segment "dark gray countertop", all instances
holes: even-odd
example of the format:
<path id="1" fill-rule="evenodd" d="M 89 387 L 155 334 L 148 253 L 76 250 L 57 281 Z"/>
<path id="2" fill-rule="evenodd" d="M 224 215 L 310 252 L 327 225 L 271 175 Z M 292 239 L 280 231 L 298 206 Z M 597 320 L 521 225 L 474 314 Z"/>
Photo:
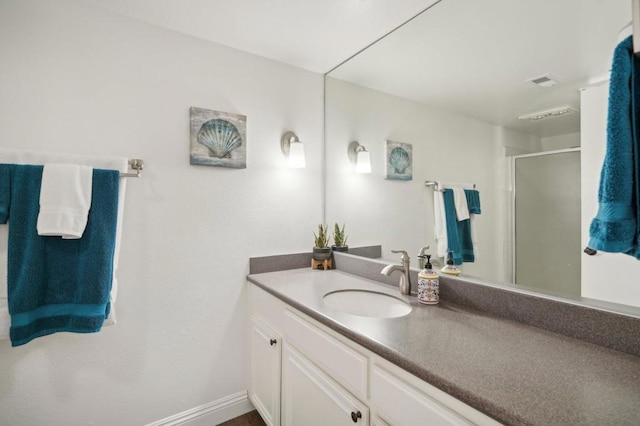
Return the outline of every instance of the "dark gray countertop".
<path id="1" fill-rule="evenodd" d="M 437 305 L 430 306 L 419 304 L 415 297 L 405 298 L 393 287 L 337 270 L 323 271 L 306 268 L 248 275 L 249 281 L 334 330 L 402 368 L 504 424 L 561 425 L 640 425 L 640 357 L 634 356 L 444 301 Z M 342 289 L 373 289 L 403 298 L 414 307 L 408 316 L 387 319 L 367 318 L 342 313 L 324 304 L 322 297 L 328 292 Z"/>

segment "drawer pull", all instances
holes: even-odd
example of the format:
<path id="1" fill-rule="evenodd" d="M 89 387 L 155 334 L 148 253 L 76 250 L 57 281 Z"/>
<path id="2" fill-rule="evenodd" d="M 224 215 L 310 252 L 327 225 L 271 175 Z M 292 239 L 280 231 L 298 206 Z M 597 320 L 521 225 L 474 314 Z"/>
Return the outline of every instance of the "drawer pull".
<path id="1" fill-rule="evenodd" d="M 276 344 L 277 342 L 277 340 L 275 339 L 270 339 L 270 345 L 272 346 Z"/>
<path id="2" fill-rule="evenodd" d="M 351 414 L 351 418 L 354 423 L 355 423 L 359 420 L 358 419 L 362 418 L 362 414 L 360 411 L 354 412 L 352 410 Z"/>

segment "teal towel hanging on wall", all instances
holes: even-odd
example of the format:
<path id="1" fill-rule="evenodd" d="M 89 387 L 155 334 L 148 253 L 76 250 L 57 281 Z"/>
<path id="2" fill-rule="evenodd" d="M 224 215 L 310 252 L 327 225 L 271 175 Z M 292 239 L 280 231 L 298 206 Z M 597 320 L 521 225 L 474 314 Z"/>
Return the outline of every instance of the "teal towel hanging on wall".
<path id="1" fill-rule="evenodd" d="M 614 52 L 609 91 L 607 126 L 606 153 L 601 173 L 598 195 L 599 206 L 597 214 L 590 226 L 589 248 L 610 252 L 626 253 L 640 259 L 640 186 L 638 181 L 640 174 L 639 112 L 640 104 L 640 62 L 633 53 L 632 37 L 628 37 L 617 46 Z"/>
<path id="2" fill-rule="evenodd" d="M 82 238 L 74 240 L 38 236 L 36 225 L 39 208 L 39 194 L 43 166 L 1 164 L 0 169 L 0 192 L 0 212 L 7 210 L 9 214 L 0 216 L 4 224 L 9 219 L 8 254 L 8 274 L 7 278 L 9 310 L 11 317 L 10 335 L 13 346 L 23 345 L 37 337 L 63 331 L 85 333 L 100 331 L 103 323 L 109 313 L 117 218 L 119 171 L 94 169 L 92 189 L 93 195 L 86 228 Z"/>

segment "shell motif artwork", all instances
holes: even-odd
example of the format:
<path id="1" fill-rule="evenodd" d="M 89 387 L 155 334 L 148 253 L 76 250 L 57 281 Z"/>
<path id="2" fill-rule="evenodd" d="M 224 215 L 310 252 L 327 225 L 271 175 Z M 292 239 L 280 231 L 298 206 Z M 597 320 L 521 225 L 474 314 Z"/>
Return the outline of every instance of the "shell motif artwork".
<path id="1" fill-rule="evenodd" d="M 210 110 L 194 107 L 190 107 L 190 164 L 236 168 L 246 168 L 246 116 L 238 114 Z"/>
<path id="2" fill-rule="evenodd" d="M 386 140 L 386 151 L 386 168 L 385 179 L 398 180 L 412 180 L 412 144 Z"/>
<path id="3" fill-rule="evenodd" d="M 242 138 L 234 125 L 227 121 L 220 119 L 213 119 L 206 122 L 201 126 L 197 136 L 197 141 L 208 148 L 211 156 L 219 158 L 230 158 L 230 153 L 236 148 L 242 145 Z"/>
<path id="4" fill-rule="evenodd" d="M 398 147 L 392 150 L 389 157 L 389 161 L 390 165 L 394 168 L 394 173 L 400 174 L 404 174 L 405 170 L 410 166 L 410 159 L 409 155 L 405 149 Z"/>

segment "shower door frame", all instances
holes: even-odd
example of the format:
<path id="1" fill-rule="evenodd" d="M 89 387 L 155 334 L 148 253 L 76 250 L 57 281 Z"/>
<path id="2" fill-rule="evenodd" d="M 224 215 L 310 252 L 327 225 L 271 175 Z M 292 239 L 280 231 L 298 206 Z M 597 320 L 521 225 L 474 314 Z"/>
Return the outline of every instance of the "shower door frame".
<path id="1" fill-rule="evenodd" d="M 509 189 L 510 195 L 509 210 L 509 249 L 511 261 L 509 267 L 508 275 L 511 281 L 514 285 L 518 285 L 516 281 L 516 220 L 515 216 L 516 212 L 515 208 L 516 206 L 516 172 L 515 165 L 517 159 L 569 153 L 576 152 L 581 153 L 581 147 L 570 148 L 550 151 L 545 151 L 527 154 L 512 156 L 508 159 L 509 163 Z"/>

